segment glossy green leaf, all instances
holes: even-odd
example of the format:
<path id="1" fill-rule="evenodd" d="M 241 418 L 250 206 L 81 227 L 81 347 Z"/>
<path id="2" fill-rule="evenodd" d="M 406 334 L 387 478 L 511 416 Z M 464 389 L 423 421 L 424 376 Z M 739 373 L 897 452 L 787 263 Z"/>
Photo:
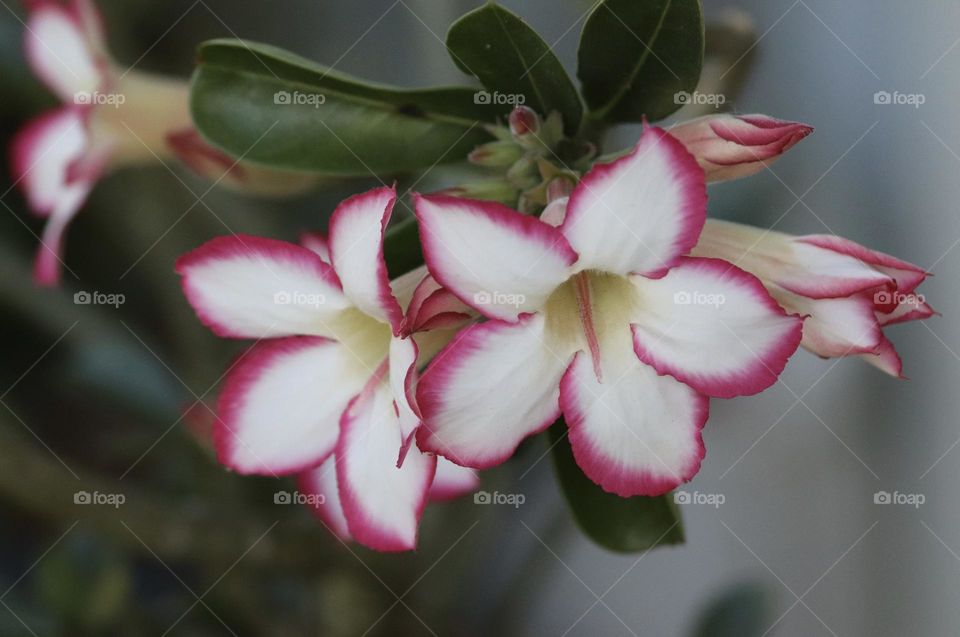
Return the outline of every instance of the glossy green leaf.
<path id="1" fill-rule="evenodd" d="M 547 433 L 559 482 L 575 519 L 584 532 L 596 543 L 608 549 L 619 552 L 641 552 L 657 546 L 680 544 L 685 541 L 680 515 L 671 498 L 667 496 L 622 498 L 604 491 L 584 474 L 575 461 L 566 432 L 566 424 L 561 420 L 554 424 Z"/>
<path id="2" fill-rule="evenodd" d="M 578 76 L 582 83 L 582 91 L 592 118 L 610 122 L 639 122 L 645 116 L 652 121 L 663 119 L 681 107 L 684 102 L 676 97 L 678 93 L 695 91 L 699 79 L 704 57 L 704 23 L 700 0 L 603 0 L 591 13 L 584 25 L 578 55 Z"/>
<path id="3" fill-rule="evenodd" d="M 475 89 L 456 87 L 411 90 L 363 82 L 274 47 L 235 40 L 216 40 L 202 44 L 191 90 L 191 110 L 196 125 L 206 139 L 234 157 L 279 168 L 337 175 L 379 175 L 430 168 L 438 163 L 461 160 L 476 146 L 492 139 L 481 124 L 495 121 L 499 111 L 491 105 L 474 103 Z"/>
<path id="4" fill-rule="evenodd" d="M 507 112 L 517 96 L 523 96 L 523 103 L 544 116 L 556 110 L 562 115 L 565 130 L 570 134 L 577 132 L 582 116 L 582 105 L 578 92 L 560 62 L 543 39 L 518 16 L 497 4 L 489 3 L 463 16 L 452 25 L 447 36 L 447 48 L 458 67 L 465 72 L 478 78 L 487 91 L 480 96 L 488 101 L 505 103 Z"/>

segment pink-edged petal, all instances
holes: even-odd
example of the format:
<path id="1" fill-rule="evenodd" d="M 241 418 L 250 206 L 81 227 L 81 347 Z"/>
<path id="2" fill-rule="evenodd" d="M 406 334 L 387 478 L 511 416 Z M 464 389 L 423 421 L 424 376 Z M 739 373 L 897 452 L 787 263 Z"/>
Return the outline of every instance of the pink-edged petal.
<path id="1" fill-rule="evenodd" d="M 401 444 L 401 432 L 389 387 L 382 382 L 383 370 L 374 375 L 344 413 L 341 423 L 342 434 L 337 446 L 337 474 L 343 508 L 351 534 L 359 543 L 378 551 L 404 551 L 416 548 L 419 522 L 436 470 L 436 458 L 419 450 L 416 445 L 412 445 L 401 467 L 397 467 L 397 452 Z"/>
<path id="2" fill-rule="evenodd" d="M 765 281 L 810 298 L 839 298 L 880 287 L 893 288 L 896 282 L 890 275 L 875 268 L 869 263 L 849 254 L 840 252 L 779 232 L 731 222 L 711 219 L 706 222 L 699 241 L 692 254 L 696 256 L 722 259 L 731 262 Z"/>
<path id="3" fill-rule="evenodd" d="M 695 245 L 705 222 L 707 197 L 703 171 L 683 145 L 660 128 L 646 129 L 634 150 L 628 155 L 609 164 L 595 165 L 571 194 L 561 230 L 580 257 L 578 268 L 599 270 L 623 275 L 637 273 L 653 277 L 660 276 Z"/>
<path id="4" fill-rule="evenodd" d="M 46 113 L 29 122 L 15 137 L 12 144 L 12 165 L 15 181 L 24 191 L 31 209 L 37 214 L 49 218 L 43 232 L 34 267 L 34 278 L 40 285 L 55 285 L 60 281 L 64 238 L 67 227 L 83 205 L 106 166 L 109 155 L 108 149 L 95 150 L 91 148 L 84 109 L 68 107 Z"/>
<path id="5" fill-rule="evenodd" d="M 407 308 L 403 326 L 403 333 L 409 334 L 437 329 L 447 329 L 459 326 L 470 320 L 473 313 L 472 309 L 461 301 L 451 292 L 439 284 L 432 275 L 427 274 L 417 286 Z"/>
<path id="6" fill-rule="evenodd" d="M 884 337 L 875 354 L 861 354 L 858 357 L 879 369 L 885 373 L 895 378 L 904 379 L 902 372 L 903 368 L 902 362 L 892 343 Z"/>
<path id="7" fill-rule="evenodd" d="M 384 231 L 390 219 L 396 198 L 395 188 L 382 187 L 354 196 L 344 201 L 337 207 L 330 220 L 329 247 L 331 262 L 340 279 L 345 295 L 363 312 L 391 326 L 394 334 L 398 334 L 403 317 L 402 310 L 392 292 L 383 253 Z"/>
<path id="8" fill-rule="evenodd" d="M 307 505 L 326 528 L 337 537 L 346 542 L 353 541 L 343 512 L 337 480 L 336 459 L 335 455 L 330 455 L 321 465 L 299 474 L 297 480 L 298 487 L 301 493 L 311 497 L 311 501 Z"/>
<path id="9" fill-rule="evenodd" d="M 418 347 L 412 338 L 392 337 L 390 342 L 388 375 L 401 434 L 401 444 L 396 462 L 397 466 L 401 466 L 412 442 L 416 429 L 422 424 L 415 396 L 415 389 L 417 378 Z"/>
<path id="10" fill-rule="evenodd" d="M 11 145 L 11 164 L 14 180 L 23 190 L 31 209 L 39 215 L 49 215 L 67 197 L 74 185 L 70 179 L 71 167 L 91 152 L 89 135 L 84 109 L 67 107 L 50 111 L 31 120 L 15 136 Z"/>
<path id="11" fill-rule="evenodd" d="M 300 245 L 312 251 L 324 261 L 330 264 L 330 259 L 329 244 L 326 236 L 319 232 L 303 232 L 300 237 Z"/>
<path id="12" fill-rule="evenodd" d="M 219 336 L 235 338 L 260 338 L 302 334 L 335 337 L 329 322 L 349 306 L 336 275 L 331 267 L 308 249 L 286 242 L 243 235 L 215 238 L 177 260 L 176 271 L 183 277 L 182 284 L 188 300 L 202 322 Z"/>
<path id="13" fill-rule="evenodd" d="M 432 275 L 462 301 L 488 317 L 515 322 L 520 314 L 539 310 L 554 289 L 569 276 L 571 265 L 577 260 L 577 256 L 556 228 L 497 203 L 464 199 L 440 195 L 424 196 L 419 194 L 415 198 L 425 260 Z"/>
<path id="14" fill-rule="evenodd" d="M 54 286 L 61 282 L 65 234 L 70 223 L 79 211 L 93 187 L 93 182 L 79 182 L 62 193 L 62 199 L 50 214 L 41 236 L 41 244 L 37 249 L 33 273 L 35 282 L 42 286 Z"/>
<path id="15" fill-rule="evenodd" d="M 741 178 L 757 173 L 811 133 L 814 128 L 801 123 L 778 120 L 764 115 L 737 115 L 721 114 L 702 117 L 691 121 L 682 123 L 670 129 L 670 133 L 683 143 L 705 170 L 708 181 L 715 182 Z"/>
<path id="16" fill-rule="evenodd" d="M 924 320 L 938 314 L 923 298 L 922 295 L 908 294 L 898 296 L 896 305 L 891 312 L 876 312 L 876 316 L 881 326 L 885 326 L 907 322 L 915 320 Z"/>
<path id="17" fill-rule="evenodd" d="M 906 294 L 911 292 L 924 281 L 928 273 L 918 266 L 883 253 L 869 249 L 848 239 L 832 235 L 808 235 L 802 237 L 798 237 L 796 241 L 849 256 L 873 267 L 896 281 L 896 287 L 899 292 Z"/>
<path id="18" fill-rule="evenodd" d="M 882 341 L 883 335 L 877 320 L 873 304 L 867 293 L 843 298 L 812 299 L 772 286 L 771 293 L 781 306 L 787 311 L 804 317 L 802 347 L 824 358 L 838 357 L 875 351 Z"/>
<path id="19" fill-rule="evenodd" d="M 418 442 L 422 449 L 440 454 L 460 465 L 481 469 L 496 465 L 508 459 L 523 439 L 548 427 L 559 416 L 558 385 L 570 358 L 551 351 L 544 317 L 538 314 L 524 315 L 517 324 L 495 321 L 470 326 L 461 331 L 454 341 L 439 353 L 423 374 L 418 385 L 417 398 L 424 421 L 418 432 Z"/>
<path id="20" fill-rule="evenodd" d="M 708 399 L 671 377 L 658 375 L 655 370 L 640 362 L 629 352 L 605 352 L 604 361 L 618 360 L 604 369 L 603 382 L 598 381 L 588 354 L 579 352 L 562 378 L 560 398 L 575 459 L 586 475 L 606 491 L 623 497 L 660 495 L 691 479 L 698 471 L 705 452 L 701 432 L 708 415 Z"/>
<path id="21" fill-rule="evenodd" d="M 443 457 L 438 457 L 436 473 L 430 491 L 430 500 L 436 502 L 453 500 L 476 491 L 480 485 L 480 479 L 478 474 L 475 470 L 457 465 Z"/>
<path id="22" fill-rule="evenodd" d="M 662 279 L 631 278 L 638 291 L 638 307 L 631 317 L 635 351 L 638 357 L 662 374 L 668 374 L 706 395 L 725 398 L 758 393 L 774 383 L 799 345 L 802 334 L 802 318 L 787 314 L 774 300 L 756 277 L 724 261 L 713 259 L 685 257 Z"/>
<path id="23" fill-rule="evenodd" d="M 318 337 L 295 337 L 260 342 L 244 354 L 229 372 L 218 401 L 218 418 L 215 429 L 217 452 L 221 462 L 235 471 L 245 474 L 278 475 L 298 472 L 319 465 L 333 450 L 338 439 L 340 418 L 350 400 L 364 387 L 367 371 L 346 348 L 337 343 Z"/>
<path id="24" fill-rule="evenodd" d="M 91 15 L 92 7 L 84 2 L 73 2 L 71 7 L 54 1 L 32 2 L 25 37 L 26 57 L 31 67 L 40 79 L 65 102 L 73 103 L 77 93 L 97 91 L 106 82 L 107 62 L 102 55 L 102 44 L 97 40 L 103 33 L 95 31 L 99 18 Z"/>

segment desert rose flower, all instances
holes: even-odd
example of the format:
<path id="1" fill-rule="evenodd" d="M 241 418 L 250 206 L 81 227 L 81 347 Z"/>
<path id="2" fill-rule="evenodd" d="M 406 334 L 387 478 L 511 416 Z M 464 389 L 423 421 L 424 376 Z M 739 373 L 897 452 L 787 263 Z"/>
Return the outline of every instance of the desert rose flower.
<path id="1" fill-rule="evenodd" d="M 383 233 L 397 196 L 393 188 L 379 188 L 341 202 L 331 218 L 329 240 L 313 235 L 304 247 L 279 241 L 243 236 L 217 238 L 184 256 L 177 263 L 186 295 L 202 322 L 222 337 L 260 339 L 228 373 L 218 403 L 218 420 L 214 430 L 219 461 L 241 474 L 305 474 L 302 479 L 331 499 L 325 511 L 333 522 L 341 511 L 350 537 L 363 544 L 382 551 L 410 550 L 415 547 L 418 522 L 435 477 L 436 457 L 422 452 L 412 440 L 421 420 L 413 392 L 417 376 L 417 360 L 427 360 L 453 335 L 453 329 L 439 329 L 413 334 L 412 325 L 452 325 L 450 304 L 438 303 L 447 319 L 435 319 L 423 305 L 438 291 L 422 281 L 425 271 L 411 273 L 390 283 L 382 253 Z M 420 293 L 420 305 L 405 315 L 402 306 Z"/>
<path id="2" fill-rule="evenodd" d="M 901 377 L 902 363 L 892 344 L 885 336 L 883 328 L 896 323 L 929 318 L 935 313 L 916 290 L 928 275 L 922 268 L 839 237 L 828 235 L 793 236 L 778 232 L 725 221 L 708 220 L 693 255 L 726 259 L 758 277 L 781 306 L 787 310 L 807 317 L 804 323 L 802 346 L 823 358 L 859 356 L 892 376 Z"/>
<path id="3" fill-rule="evenodd" d="M 632 153 L 612 163 L 595 166 L 573 190 L 563 216 L 556 204 L 548 217 L 559 227 L 494 203 L 421 195 L 415 204 L 427 266 L 438 282 L 489 320 L 466 328 L 436 358 L 418 384 L 417 398 L 424 421 L 417 435 L 421 447 L 473 468 L 486 468 L 508 459 L 523 439 L 544 429 L 564 414 L 576 462 L 604 490 L 623 496 L 663 494 L 696 475 L 704 455 L 701 431 L 707 419 L 709 397 L 732 397 L 757 393 L 774 383 L 800 342 L 801 318 L 784 313 L 754 276 L 722 260 L 684 257 L 697 241 L 705 221 L 707 197 L 703 171 L 682 144 L 659 128 L 648 128 Z"/>
<path id="4" fill-rule="evenodd" d="M 705 171 L 708 182 L 725 181 L 745 177 L 759 172 L 811 133 L 813 128 L 805 124 L 779 120 L 763 115 L 737 115 L 721 114 L 702 117 L 676 125 L 668 132 L 684 144 Z"/>
<path id="5" fill-rule="evenodd" d="M 32 212 L 47 219 L 35 265 L 35 278 L 40 284 L 51 285 L 59 282 L 65 230 L 100 178 L 108 172 L 127 165 L 158 163 L 176 156 L 204 177 L 257 194 L 276 194 L 301 191 L 312 183 L 314 178 L 276 172 L 239 163 L 205 143 L 193 127 L 188 108 L 188 82 L 132 70 L 123 71 L 108 55 L 103 20 L 91 0 L 34 0 L 29 3 L 25 39 L 26 58 L 32 70 L 64 104 L 28 122 L 15 137 L 11 149 L 14 179 L 23 189 Z"/>

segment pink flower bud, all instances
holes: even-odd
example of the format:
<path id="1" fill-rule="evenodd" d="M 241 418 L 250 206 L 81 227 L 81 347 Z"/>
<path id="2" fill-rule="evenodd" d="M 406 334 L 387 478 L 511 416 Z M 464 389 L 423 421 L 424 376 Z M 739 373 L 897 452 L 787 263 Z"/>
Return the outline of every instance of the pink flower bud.
<path id="1" fill-rule="evenodd" d="M 509 124 L 511 132 L 516 138 L 521 138 L 530 134 L 536 135 L 540 129 L 540 119 L 536 112 L 526 106 L 518 106 L 509 114 Z"/>
<path id="2" fill-rule="evenodd" d="M 668 131 L 686 146 L 705 170 L 708 181 L 713 182 L 737 179 L 757 173 L 812 132 L 813 128 L 804 124 L 779 120 L 763 115 L 748 115 L 736 116 L 723 114 L 703 117 L 680 124 Z"/>

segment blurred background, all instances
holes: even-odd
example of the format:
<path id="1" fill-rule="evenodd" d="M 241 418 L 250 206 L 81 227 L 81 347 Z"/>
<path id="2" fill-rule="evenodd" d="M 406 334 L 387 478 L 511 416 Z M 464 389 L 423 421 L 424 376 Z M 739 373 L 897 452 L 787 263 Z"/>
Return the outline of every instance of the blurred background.
<path id="1" fill-rule="evenodd" d="M 572 523 L 539 442 L 484 478 L 484 489 L 525 494 L 523 507 L 478 506 L 471 499 L 427 507 L 417 553 L 390 557 L 338 543 L 300 507 L 273 504 L 277 481 L 233 476 L 218 466 L 202 442 L 200 418 L 181 418 L 183 407 L 215 395 L 216 381 L 242 345 L 217 339 L 198 323 L 179 290 L 174 258 L 212 237 L 234 231 L 294 240 L 303 229 L 321 228 L 337 200 L 376 183 L 357 180 L 283 203 L 247 199 L 215 189 L 174 166 L 124 170 L 102 181 L 71 229 L 65 260 L 76 273 L 58 290 L 35 289 L 28 276 L 41 225 L 3 171 L 0 180 L 0 402 L 0 635 L 199 635 L 244 634 L 337 635 L 956 635 L 960 629 L 960 516 L 954 484 L 960 479 L 960 327 L 956 277 L 960 272 L 960 127 L 955 100 L 960 88 L 960 6 L 948 0 L 908 3 L 812 0 L 705 0 L 708 19 L 739 11 L 751 17 L 759 41 L 749 56 L 712 74 L 750 73 L 729 108 L 811 123 L 818 130 L 773 167 L 752 179 L 711 187 L 711 215 L 798 234 L 835 233 L 918 264 L 937 275 L 920 290 L 944 317 L 890 329 L 910 381 L 894 381 L 855 359 L 824 362 L 801 350 L 778 385 L 758 397 L 713 402 L 703 469 L 686 490 L 723 496 L 722 506 L 683 505 L 687 544 L 638 555 L 616 555 L 592 545 Z M 187 77 L 199 41 L 238 36 L 279 45 L 357 76 L 409 86 L 467 82 L 451 63 L 442 43 L 448 25 L 478 1 L 167 0 L 102 0 L 112 52 L 120 64 Z M 56 101 L 28 72 L 21 52 L 23 7 L 0 2 L 0 71 L 5 82 L 0 108 L 0 135 L 4 146 L 19 125 Z M 586 0 L 503 1 L 535 27 L 572 71 Z M 73 304 L 77 291 L 124 294 L 120 308 Z M 124 494 L 120 507 L 75 505 L 79 491 Z M 875 104 L 877 91 L 924 94 L 923 106 Z M 924 495 L 919 507 L 874 504 L 877 491 Z M 610 151 L 636 139 L 638 130 L 626 127 L 611 139 Z"/>

